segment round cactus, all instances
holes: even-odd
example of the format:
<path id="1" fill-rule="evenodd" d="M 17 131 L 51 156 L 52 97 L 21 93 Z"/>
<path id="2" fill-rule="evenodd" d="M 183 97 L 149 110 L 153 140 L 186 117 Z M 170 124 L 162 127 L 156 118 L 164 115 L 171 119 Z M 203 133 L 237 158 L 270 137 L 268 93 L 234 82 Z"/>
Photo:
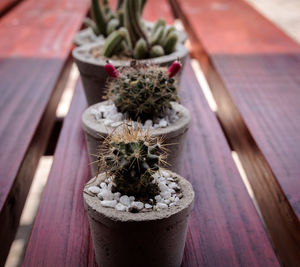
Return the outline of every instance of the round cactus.
<path id="1" fill-rule="evenodd" d="M 113 177 L 114 186 L 112 191 L 119 192 L 122 194 L 134 196 L 138 199 L 147 201 L 159 193 L 159 189 L 157 184 L 153 182 L 153 176 L 154 172 L 158 171 L 161 163 L 164 162 L 165 156 L 165 149 L 160 139 L 151 136 L 148 131 L 143 131 L 139 125 L 134 128 L 129 124 L 123 124 L 119 129 L 105 139 L 104 146 L 100 152 L 99 164 L 105 167 L 108 175 Z"/>
<path id="2" fill-rule="evenodd" d="M 167 68 L 159 67 L 155 65 L 144 65 L 138 64 L 134 61 L 131 67 L 125 67 L 120 70 L 120 75 L 116 78 L 109 79 L 107 83 L 107 98 L 113 101 L 119 112 L 127 115 L 132 120 L 144 122 L 149 119 L 154 120 L 159 117 L 163 117 L 167 109 L 172 107 L 171 104 L 172 101 L 178 101 L 178 96 L 176 84 L 174 78 L 170 77 Z"/>

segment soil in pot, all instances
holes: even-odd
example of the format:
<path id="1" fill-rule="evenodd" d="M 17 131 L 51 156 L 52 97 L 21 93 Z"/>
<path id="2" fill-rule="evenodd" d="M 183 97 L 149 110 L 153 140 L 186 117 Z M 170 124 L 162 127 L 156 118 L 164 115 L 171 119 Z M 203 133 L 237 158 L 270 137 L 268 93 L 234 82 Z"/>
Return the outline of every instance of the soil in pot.
<path id="1" fill-rule="evenodd" d="M 159 124 L 150 125 L 146 122 L 144 126 L 145 130 L 149 128 L 152 135 L 155 136 L 164 136 L 164 143 L 168 145 L 168 156 L 166 160 L 168 164 L 167 168 L 181 175 L 183 162 L 182 158 L 188 129 L 190 125 L 191 117 L 189 111 L 180 104 L 173 102 L 172 104 L 173 110 L 170 118 L 162 118 L 159 122 Z M 90 159 L 92 175 L 96 176 L 98 169 L 97 163 L 92 163 L 97 161 L 97 155 L 100 147 L 105 137 L 121 124 L 121 122 L 116 122 L 112 121 L 108 124 L 106 119 L 101 118 L 98 110 L 101 114 L 101 107 L 105 106 L 112 107 L 112 103 L 109 101 L 105 101 L 92 106 L 85 110 L 82 116 L 82 126 L 84 130 Z M 123 119 L 120 114 L 116 114 L 116 117 L 121 120 Z M 175 119 L 172 118 L 173 115 Z"/>
<path id="2" fill-rule="evenodd" d="M 177 188 L 171 196 L 167 198 L 164 194 L 168 189 L 159 194 L 160 199 L 151 204 L 152 208 L 146 208 L 147 203 L 143 203 L 143 207 L 139 209 L 137 213 L 129 211 L 133 203 L 139 201 L 131 200 L 122 205 L 130 208 L 121 210 L 116 208 L 118 204 L 109 206 L 102 202 L 109 201 L 121 202 L 122 195 L 115 196 L 118 192 L 114 193 L 113 200 L 105 200 L 103 196 L 100 192 L 104 187 L 108 188 L 110 183 L 104 172 L 98 176 L 92 179 L 86 186 L 84 190 L 84 206 L 87 211 L 93 239 L 97 264 L 99 266 L 112 267 L 125 266 L 135 267 L 139 266 L 148 267 L 155 267 L 159 266 L 170 267 L 180 267 L 183 254 L 189 215 L 193 205 L 194 197 L 194 192 L 190 183 L 179 175 L 169 171 L 164 170 L 156 173 L 155 179 L 160 188 L 170 186 L 174 188 L 174 183 Z M 173 197 L 179 200 L 170 202 L 165 201 Z M 106 193 L 106 198 L 110 197 Z"/>

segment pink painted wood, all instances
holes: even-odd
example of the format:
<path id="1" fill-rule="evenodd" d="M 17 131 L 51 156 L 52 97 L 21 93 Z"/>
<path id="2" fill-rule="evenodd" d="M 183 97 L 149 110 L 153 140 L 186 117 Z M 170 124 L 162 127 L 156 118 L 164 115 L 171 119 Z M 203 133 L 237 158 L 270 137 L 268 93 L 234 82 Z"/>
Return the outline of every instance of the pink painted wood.
<path id="1" fill-rule="evenodd" d="M 59 0 L 49 1 L 28 0 L 22 2 L 9 13 L 0 19 L 0 34 L 2 38 L 0 44 L 0 112 L 1 116 L 0 123 L 0 238 L 1 245 L 0 254 L 0 266 L 3 266 L 10 245 L 18 225 L 19 219 L 39 157 L 43 154 L 55 119 L 55 111 L 66 81 L 67 74 L 71 66 L 69 57 L 73 42 L 73 36 L 80 27 L 84 16 L 87 12 L 89 4 L 88 0 L 63 1 Z"/>

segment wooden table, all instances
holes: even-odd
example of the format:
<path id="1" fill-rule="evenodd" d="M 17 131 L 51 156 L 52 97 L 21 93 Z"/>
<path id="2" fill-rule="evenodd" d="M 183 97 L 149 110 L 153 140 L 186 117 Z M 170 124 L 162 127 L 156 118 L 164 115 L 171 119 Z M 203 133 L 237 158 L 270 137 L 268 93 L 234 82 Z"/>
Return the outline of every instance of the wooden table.
<path id="1" fill-rule="evenodd" d="M 203 94 L 189 59 L 184 70 L 181 86 L 181 101 L 192 113 L 192 125 L 188 134 L 183 174 L 193 185 L 196 195 L 195 206 L 191 215 L 182 266 L 279 266 L 280 262 L 288 266 L 299 266 L 299 229 L 298 208 L 300 193 L 296 189 L 299 184 L 300 167 L 296 163 L 300 156 L 297 132 L 300 128 L 297 120 L 286 120 L 299 114 L 299 80 L 297 76 L 300 48 L 281 32 L 241 0 L 221 1 L 217 2 L 189 0 L 182 1 L 148 0 L 145 17 L 151 20 L 164 16 L 170 24 L 174 19 L 171 7 L 183 20 L 187 28 L 192 46 L 192 55 L 201 62 L 218 104 L 217 115 L 210 109 Z M 20 216 L 38 160 L 43 153 L 50 137 L 55 118 L 55 111 L 69 73 L 71 61 L 69 56 L 72 48 L 72 39 L 88 10 L 89 0 L 64 1 L 60 0 L 25 0 L 0 18 L 0 35 L 10 37 L 0 44 L 0 71 L 1 109 L 0 146 L 1 155 L 0 168 L 0 267 L 3 265 L 18 225 Z M 52 168 L 44 190 L 22 266 L 96 266 L 87 218 L 83 207 L 82 190 L 85 182 L 90 179 L 87 150 L 81 126 L 81 114 L 87 106 L 80 79 L 77 84 L 69 112 L 64 122 L 56 148 Z M 241 159 L 248 176 L 264 221 L 259 215 L 245 187 L 231 155 L 233 148 Z M 286 182 L 286 170 L 290 170 L 290 179 Z M 284 84 L 287 94 L 280 93 Z M 233 46 L 231 36 L 237 37 Z M 293 157 L 284 157 L 291 152 Z"/>

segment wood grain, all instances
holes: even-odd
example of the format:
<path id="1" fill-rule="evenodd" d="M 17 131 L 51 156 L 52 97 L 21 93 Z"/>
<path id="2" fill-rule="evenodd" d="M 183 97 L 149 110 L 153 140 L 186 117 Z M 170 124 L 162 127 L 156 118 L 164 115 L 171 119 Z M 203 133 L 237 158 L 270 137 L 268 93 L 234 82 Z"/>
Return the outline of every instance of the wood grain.
<path id="1" fill-rule="evenodd" d="M 2 16 L 12 8 L 18 3 L 22 0 L 1 0 L 0 3 L 0 17 Z"/>
<path id="2" fill-rule="evenodd" d="M 184 72 L 184 78 L 182 84 L 182 101 L 192 113 L 192 126 L 188 134 L 188 143 L 185 155 L 185 168 L 184 175 L 193 185 L 196 195 L 195 207 L 191 217 L 183 266 L 276 266 L 278 263 L 257 213 L 233 162 L 230 149 L 223 134 L 215 115 L 211 112 L 198 84 L 190 64 L 188 64 Z"/>
<path id="3" fill-rule="evenodd" d="M 4 37 L 0 43 L 0 91 L 1 95 L 0 104 L 0 152 L 0 239 L 1 244 L 0 257 L 0 267 L 4 264 L 6 256 L 18 225 L 20 216 L 32 179 L 39 158 L 44 152 L 55 118 L 55 111 L 66 82 L 71 61 L 69 57 L 73 42 L 72 38 L 75 32 L 80 28 L 82 19 L 88 8 L 88 1 L 74 1 L 70 3 L 66 1 L 35 1 L 29 0 L 23 2 L 0 20 L 0 34 Z M 67 18 L 73 21 L 62 22 Z M 72 6 L 75 10 L 72 15 Z"/>
<path id="4" fill-rule="evenodd" d="M 177 0 L 169 0 L 177 14 L 183 21 L 189 34 L 189 38 L 193 38 L 193 45 L 209 54 L 223 53 L 224 54 L 243 54 L 272 53 L 287 53 L 300 52 L 298 44 L 289 37 L 242 0 L 220 0 L 216 1 L 212 0 L 187 0 L 183 1 Z"/>
<path id="5" fill-rule="evenodd" d="M 64 122 L 61 133 L 54 156 L 54 160 L 50 174 L 46 185 L 35 221 L 22 266 L 95 266 L 92 246 L 89 235 L 89 228 L 87 218 L 84 211 L 82 191 L 84 185 L 90 178 L 90 169 L 88 165 L 88 156 L 84 136 L 81 127 L 81 115 L 83 111 L 87 106 L 81 83 L 77 84 L 70 110 Z"/>
<path id="6" fill-rule="evenodd" d="M 183 20 L 190 34 L 195 57 L 201 62 L 218 105 L 218 115 L 234 150 L 238 152 L 246 171 L 260 209 L 276 250 L 285 266 L 300 266 L 300 193 L 299 189 L 300 166 L 300 141 L 299 134 L 300 124 L 299 117 L 300 111 L 299 90 L 300 82 L 298 73 L 300 68 L 300 46 L 293 41 L 243 1 L 236 0 L 220 1 L 217 7 L 213 1 L 208 0 L 196 2 L 192 0 L 182 1 L 172 0 L 174 8 Z"/>

